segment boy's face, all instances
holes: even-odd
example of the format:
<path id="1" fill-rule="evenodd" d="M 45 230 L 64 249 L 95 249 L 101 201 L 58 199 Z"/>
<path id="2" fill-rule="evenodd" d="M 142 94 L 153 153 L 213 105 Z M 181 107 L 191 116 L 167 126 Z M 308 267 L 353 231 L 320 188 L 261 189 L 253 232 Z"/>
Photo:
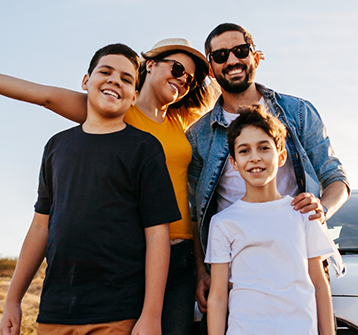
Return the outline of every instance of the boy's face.
<path id="1" fill-rule="evenodd" d="M 248 126 L 243 128 L 240 135 L 235 140 L 235 159 L 230 156 L 230 161 L 234 169 L 240 173 L 246 184 L 246 188 L 250 187 L 259 188 L 268 186 L 276 189 L 276 178 L 278 167 L 283 166 L 286 160 L 287 154 L 285 149 L 282 153 L 278 153 L 274 140 L 260 128 L 257 128 L 252 126 Z"/>
<path id="2" fill-rule="evenodd" d="M 136 71 L 134 66 L 131 61 L 122 55 L 117 55 L 111 54 L 102 57 L 90 76 L 86 74 L 82 83 L 82 88 L 88 92 L 88 113 L 95 113 L 107 118 L 123 117 L 125 112 L 129 109 L 130 106 L 135 104 L 138 93 L 135 88 L 136 78 Z"/>

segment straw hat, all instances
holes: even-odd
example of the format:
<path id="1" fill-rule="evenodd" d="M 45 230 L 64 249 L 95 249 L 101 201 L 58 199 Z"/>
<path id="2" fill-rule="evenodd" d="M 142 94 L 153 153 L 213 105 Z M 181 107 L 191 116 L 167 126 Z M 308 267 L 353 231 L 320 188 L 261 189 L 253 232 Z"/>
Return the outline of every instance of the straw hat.
<path id="1" fill-rule="evenodd" d="M 159 55 L 165 52 L 169 51 L 176 50 L 180 51 L 181 50 L 186 52 L 196 57 L 204 63 L 208 69 L 208 63 L 205 57 L 202 53 L 195 49 L 191 46 L 188 40 L 181 38 L 170 38 L 166 39 L 160 41 L 153 46 L 150 50 L 142 54 L 143 58 L 148 59 L 154 58 Z"/>

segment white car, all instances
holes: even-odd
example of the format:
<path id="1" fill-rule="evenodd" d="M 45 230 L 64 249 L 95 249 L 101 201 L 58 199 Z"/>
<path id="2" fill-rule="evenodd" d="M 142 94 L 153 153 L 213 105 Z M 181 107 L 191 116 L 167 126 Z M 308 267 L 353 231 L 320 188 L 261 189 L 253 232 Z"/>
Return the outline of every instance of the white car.
<path id="1" fill-rule="evenodd" d="M 336 278 L 334 270 L 330 267 L 330 275 L 332 295 L 334 313 L 337 319 L 337 335 L 358 335 L 358 191 L 353 191 L 350 198 L 342 207 L 327 223 L 329 231 L 341 254 L 347 270 L 345 276 L 340 278 Z"/>

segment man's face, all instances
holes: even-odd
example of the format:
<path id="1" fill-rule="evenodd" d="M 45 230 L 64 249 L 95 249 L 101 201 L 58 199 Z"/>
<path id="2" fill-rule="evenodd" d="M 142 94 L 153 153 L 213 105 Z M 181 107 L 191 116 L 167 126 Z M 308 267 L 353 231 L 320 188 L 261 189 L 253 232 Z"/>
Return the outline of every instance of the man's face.
<path id="1" fill-rule="evenodd" d="M 212 74 L 220 85 L 224 91 L 231 93 L 240 93 L 245 91 L 254 82 L 255 72 L 259 62 L 257 55 L 250 51 L 248 56 L 245 58 L 237 58 L 231 51 L 226 62 L 220 64 L 216 63 L 211 56 L 210 61 Z M 243 33 L 236 31 L 229 31 L 213 38 L 211 42 L 211 51 L 222 49 L 230 49 L 238 45 L 246 44 Z"/>

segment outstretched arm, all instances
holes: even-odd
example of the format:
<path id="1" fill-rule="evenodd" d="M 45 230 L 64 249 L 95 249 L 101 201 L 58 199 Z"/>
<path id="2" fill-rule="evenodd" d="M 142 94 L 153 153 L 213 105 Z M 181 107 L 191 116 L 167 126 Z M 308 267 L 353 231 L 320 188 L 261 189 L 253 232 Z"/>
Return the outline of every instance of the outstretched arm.
<path id="1" fill-rule="evenodd" d="M 79 92 L 51 86 L 42 85 L 5 75 L 0 74 L 0 94 L 10 98 L 14 99 L 39 105 L 51 110 L 56 113 L 66 118 L 76 122 L 81 123 L 85 121 L 87 113 L 87 95 Z"/>
<path id="2" fill-rule="evenodd" d="M 132 331 L 132 335 L 139 335 L 143 334 L 154 335 L 161 335 L 161 319 L 165 288 L 168 274 L 170 254 L 169 229 L 169 224 L 162 224 L 145 229 L 146 244 L 145 287 L 145 295 L 143 309 L 141 315 Z"/>
<path id="3" fill-rule="evenodd" d="M 38 269 L 43 261 L 46 249 L 48 233 L 48 215 L 46 215 L 35 213 L 32 223 L 23 244 L 7 296 L 5 309 L 2 318 L 0 326 L 0 333 L 3 335 L 20 335 L 21 317 L 21 301 L 26 291 Z"/>
<path id="4" fill-rule="evenodd" d="M 208 310 L 207 314 L 208 322 L 208 335 L 225 335 L 226 322 L 228 305 L 228 287 L 229 267 L 229 263 L 219 263 L 217 264 L 211 264 L 211 276 L 212 280 L 209 294 L 208 299 Z"/>
<path id="5" fill-rule="evenodd" d="M 320 257 L 308 259 L 308 268 L 310 277 L 315 288 L 316 299 L 317 309 L 318 323 L 319 333 L 322 335 L 335 335 L 333 313 L 330 288 L 326 277 L 323 269 L 322 262 Z"/>

